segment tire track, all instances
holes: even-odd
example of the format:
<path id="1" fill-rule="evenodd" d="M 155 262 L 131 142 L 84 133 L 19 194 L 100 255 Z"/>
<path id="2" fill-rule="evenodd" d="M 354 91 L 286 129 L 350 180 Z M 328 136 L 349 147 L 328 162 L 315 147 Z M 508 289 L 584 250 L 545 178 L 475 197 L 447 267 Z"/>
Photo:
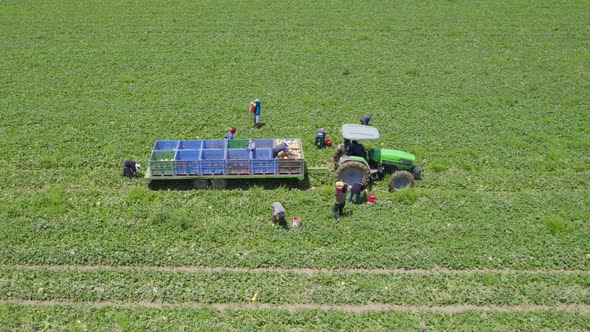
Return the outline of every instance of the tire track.
<path id="1" fill-rule="evenodd" d="M 62 270 L 87 271 L 113 270 L 130 271 L 180 272 L 189 272 L 194 273 L 203 272 L 207 273 L 218 272 L 257 273 L 290 273 L 307 275 L 337 273 L 382 274 L 455 274 L 462 275 L 495 273 L 493 274 L 581 274 L 590 275 L 590 271 L 586 270 L 527 270 L 505 269 L 469 269 L 463 270 L 442 268 L 424 269 L 356 269 L 352 268 L 338 269 L 289 268 L 260 267 L 256 268 L 234 267 L 168 266 L 121 266 L 99 265 L 0 265 L 1 269 L 38 270 L 43 270 L 58 271 Z"/>
<path id="2" fill-rule="evenodd" d="M 581 304 L 549 306 L 543 305 L 488 306 L 464 305 L 432 306 L 419 306 L 395 305 L 384 303 L 373 303 L 354 305 L 310 304 L 276 304 L 254 303 L 199 303 L 191 302 L 175 303 L 149 302 L 145 301 L 133 302 L 111 301 L 85 302 L 48 300 L 46 301 L 38 300 L 0 299 L 0 304 L 6 304 L 30 306 L 79 306 L 95 308 L 111 307 L 128 308 L 154 308 L 158 309 L 175 308 L 187 308 L 191 309 L 212 308 L 219 311 L 232 310 L 285 310 L 292 312 L 303 310 L 320 310 L 324 311 L 333 310 L 349 313 L 356 313 L 380 311 L 397 311 L 417 313 L 422 312 L 436 312 L 454 314 L 469 311 L 492 312 L 519 312 L 552 311 L 578 312 L 584 314 L 590 314 L 590 306 Z"/>

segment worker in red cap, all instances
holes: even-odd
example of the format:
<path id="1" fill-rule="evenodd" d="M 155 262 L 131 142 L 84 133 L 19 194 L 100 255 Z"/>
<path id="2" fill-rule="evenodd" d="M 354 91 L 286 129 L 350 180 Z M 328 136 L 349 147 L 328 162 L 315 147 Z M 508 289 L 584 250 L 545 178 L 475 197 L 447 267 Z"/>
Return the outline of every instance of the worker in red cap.
<path id="1" fill-rule="evenodd" d="M 235 134 L 236 130 L 236 128 L 234 127 L 232 127 L 229 132 L 225 134 L 224 139 L 229 140 L 229 139 L 233 139 L 233 135 Z"/>

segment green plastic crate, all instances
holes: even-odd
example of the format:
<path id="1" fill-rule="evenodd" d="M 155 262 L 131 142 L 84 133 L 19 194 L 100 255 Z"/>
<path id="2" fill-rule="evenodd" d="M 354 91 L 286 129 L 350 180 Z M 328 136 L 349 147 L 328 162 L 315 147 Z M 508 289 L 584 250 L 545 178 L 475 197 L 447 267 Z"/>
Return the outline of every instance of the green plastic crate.
<path id="1" fill-rule="evenodd" d="M 227 141 L 227 148 L 230 149 L 246 149 L 248 145 L 248 140 L 244 139 L 232 139 Z"/>
<path id="2" fill-rule="evenodd" d="M 150 159 L 150 171 L 153 176 L 174 176 L 175 172 L 174 160 L 176 151 L 161 151 L 153 150 Z"/>

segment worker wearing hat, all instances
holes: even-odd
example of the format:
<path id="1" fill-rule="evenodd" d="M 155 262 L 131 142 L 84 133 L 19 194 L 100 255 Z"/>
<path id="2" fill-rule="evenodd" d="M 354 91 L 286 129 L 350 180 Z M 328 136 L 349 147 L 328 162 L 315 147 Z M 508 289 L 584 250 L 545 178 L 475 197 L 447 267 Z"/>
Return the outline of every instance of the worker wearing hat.
<path id="1" fill-rule="evenodd" d="M 133 160 L 128 159 L 130 160 L 125 160 L 122 165 L 123 169 L 122 174 L 122 176 L 127 176 L 125 177 L 131 178 L 134 176 L 135 172 L 139 170 L 141 166 L 141 165 Z"/>
<path id="2" fill-rule="evenodd" d="M 363 114 L 360 119 L 360 123 L 363 125 L 369 125 L 369 121 L 371 120 L 371 115 L 367 114 Z"/>
<path id="3" fill-rule="evenodd" d="M 287 225 L 285 219 L 285 209 L 283 205 L 279 202 L 273 202 L 272 205 L 272 223 L 273 225 L 278 227 L 282 225 L 282 226 L 286 226 Z"/>
<path id="4" fill-rule="evenodd" d="M 229 139 L 233 139 L 233 134 L 235 134 L 236 130 L 236 128 L 234 127 L 232 127 L 229 132 L 225 134 L 224 139 L 229 140 Z"/>
<path id="5" fill-rule="evenodd" d="M 340 220 L 340 216 L 344 215 L 343 214 L 343 210 L 346 202 L 347 187 L 348 187 L 346 183 L 342 181 L 337 181 L 335 185 L 336 186 L 335 195 L 335 203 L 333 209 L 333 214 L 337 224 Z"/>

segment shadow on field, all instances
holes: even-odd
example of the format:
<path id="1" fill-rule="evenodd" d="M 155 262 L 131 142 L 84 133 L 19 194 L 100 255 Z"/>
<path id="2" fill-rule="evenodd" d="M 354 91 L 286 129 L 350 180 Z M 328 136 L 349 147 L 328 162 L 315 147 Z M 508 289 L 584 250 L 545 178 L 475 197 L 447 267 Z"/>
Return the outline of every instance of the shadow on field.
<path id="1" fill-rule="evenodd" d="M 247 190 L 253 187 L 258 187 L 267 190 L 273 190 L 282 187 L 304 190 L 309 189 L 310 185 L 307 175 L 304 180 L 290 179 L 250 179 L 246 180 L 234 179 L 227 180 L 224 188 L 215 188 L 213 184 L 210 184 L 207 188 L 199 189 L 194 188 L 191 180 L 154 180 L 149 183 L 148 187 L 152 190 L 176 190 L 180 191 L 191 190 L 234 190 L 238 189 L 243 190 Z"/>

